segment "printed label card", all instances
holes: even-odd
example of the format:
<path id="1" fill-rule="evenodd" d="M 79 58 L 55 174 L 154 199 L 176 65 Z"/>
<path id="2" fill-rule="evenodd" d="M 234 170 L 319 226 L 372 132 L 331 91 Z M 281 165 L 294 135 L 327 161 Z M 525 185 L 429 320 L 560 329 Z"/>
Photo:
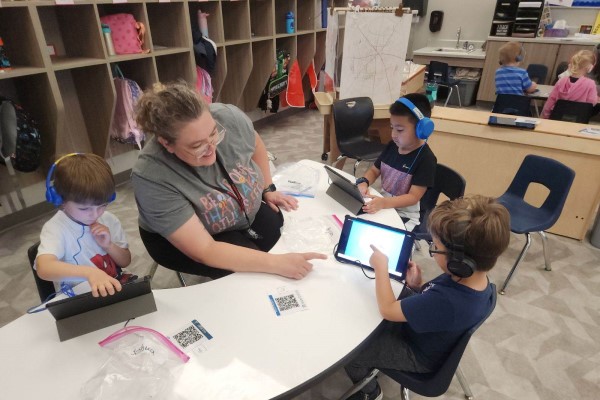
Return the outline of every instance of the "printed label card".
<path id="1" fill-rule="evenodd" d="M 189 354 L 197 353 L 199 354 L 209 350 L 209 343 L 213 338 L 207 330 L 196 320 L 192 320 L 192 321 L 179 329 L 173 334 L 168 337 L 183 351 Z"/>
<path id="2" fill-rule="evenodd" d="M 278 288 L 274 294 L 269 294 L 268 297 L 274 309 L 276 316 L 283 316 L 308 309 L 304 300 L 298 290 L 290 290 L 284 287 Z"/>

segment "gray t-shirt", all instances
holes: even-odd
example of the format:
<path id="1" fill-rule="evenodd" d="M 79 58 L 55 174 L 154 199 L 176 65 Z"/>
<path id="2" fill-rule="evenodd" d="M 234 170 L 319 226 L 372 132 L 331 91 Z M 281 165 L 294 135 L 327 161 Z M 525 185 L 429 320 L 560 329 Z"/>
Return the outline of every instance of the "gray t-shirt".
<path id="1" fill-rule="evenodd" d="M 216 162 L 209 166 L 197 167 L 190 166 L 169 152 L 153 137 L 143 149 L 133 169 L 132 180 L 139 213 L 139 226 L 145 230 L 159 234 L 166 238 L 178 229 L 195 214 L 211 235 L 225 231 L 248 228 L 248 223 L 232 189 L 222 170 Z M 252 123 L 244 113 L 233 105 L 211 104 L 210 111 L 212 115 L 226 130 L 224 138 L 217 148 L 217 154 L 242 197 L 249 218 L 252 223 L 260 206 L 264 181 L 261 171 L 251 158 L 255 151 L 255 135 Z"/>

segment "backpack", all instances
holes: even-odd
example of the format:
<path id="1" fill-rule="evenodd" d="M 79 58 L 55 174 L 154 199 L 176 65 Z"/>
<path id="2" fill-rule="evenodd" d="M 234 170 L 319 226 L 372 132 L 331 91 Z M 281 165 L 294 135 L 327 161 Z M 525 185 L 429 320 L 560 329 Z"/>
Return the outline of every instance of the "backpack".
<path id="1" fill-rule="evenodd" d="M 37 124 L 21 106 L 6 98 L 0 97 L 0 155 L 3 162 L 10 168 L 14 167 L 15 170 L 23 172 L 30 172 L 34 171 L 39 167 L 41 159 L 41 137 L 37 128 Z"/>
<path id="2" fill-rule="evenodd" d="M 193 48 L 196 64 L 209 73 L 214 73 L 215 69 L 217 53 L 215 44 L 209 39 L 203 36 L 200 30 L 196 29 L 192 29 Z"/>
<path id="3" fill-rule="evenodd" d="M 102 16 L 100 19 L 102 24 L 106 24 L 110 27 L 113 44 L 116 54 L 130 54 L 147 53 L 149 50 L 143 50 L 145 27 L 143 23 L 137 22 L 132 14 L 123 13 Z"/>
<path id="4" fill-rule="evenodd" d="M 113 139 L 123 143 L 135 143 L 141 150 L 141 142 L 145 140 L 145 135 L 138 127 L 134 115 L 134 107 L 141 95 L 142 91 L 138 84 L 133 80 L 125 78 L 117 66 L 115 70 L 118 76 L 113 79 L 116 91 L 116 100 L 114 116 L 110 128 L 110 135 Z"/>
<path id="5" fill-rule="evenodd" d="M 197 77 L 196 86 L 197 91 L 200 93 L 207 104 L 212 104 L 213 89 L 212 85 L 211 78 L 207 71 L 198 66 L 196 66 Z"/>

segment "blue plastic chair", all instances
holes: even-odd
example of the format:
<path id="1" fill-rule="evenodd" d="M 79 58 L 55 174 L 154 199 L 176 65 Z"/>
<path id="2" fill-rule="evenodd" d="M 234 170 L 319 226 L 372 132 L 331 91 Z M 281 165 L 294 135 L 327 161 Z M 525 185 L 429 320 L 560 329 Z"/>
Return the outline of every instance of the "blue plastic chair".
<path id="1" fill-rule="evenodd" d="M 459 81 L 454 79 L 451 79 L 449 75 L 449 64 L 441 62 L 435 61 L 430 61 L 427 72 L 427 82 L 436 82 L 439 86 L 443 86 L 447 87 L 449 91 L 445 101 L 444 106 L 445 108 L 447 106 L 448 102 L 455 90 L 457 96 L 459 107 L 462 107 L 459 86 L 458 87 Z"/>
<path id="2" fill-rule="evenodd" d="M 526 243 L 509 273 L 499 293 L 505 295 L 505 290 L 517 267 L 524 257 L 531 243 L 530 232 L 537 232 L 541 235 L 545 262 L 545 269 L 550 272 L 551 266 L 548 255 L 547 237 L 544 232 L 555 224 L 561 213 L 576 173 L 570 168 L 559 162 L 552 159 L 535 155 L 527 155 L 521 165 L 506 192 L 498 198 L 498 202 L 502 204 L 508 209 L 511 219 L 511 231 L 518 234 L 526 234 Z M 547 187 L 549 193 L 543 204 L 538 208 L 526 202 L 524 198 L 530 183 L 537 183 Z"/>
<path id="3" fill-rule="evenodd" d="M 506 114 L 519 116 L 530 117 L 532 116 L 531 111 L 531 98 L 525 95 L 507 94 L 498 94 L 495 101 L 492 111 L 492 113 Z"/>
<path id="4" fill-rule="evenodd" d="M 33 268 L 35 260 L 37 256 L 38 248 L 40 244 L 39 241 L 33 245 L 29 248 L 27 252 L 31 270 L 33 275 L 40 299 L 41 303 L 45 301 L 55 292 L 54 282 L 43 280 L 37 275 L 37 271 Z"/>
<path id="5" fill-rule="evenodd" d="M 541 85 L 545 84 L 548 72 L 548 67 L 543 64 L 529 64 L 526 70 L 531 80 Z"/>
<path id="6" fill-rule="evenodd" d="M 424 397 L 435 397 L 443 395 L 448 389 L 451 383 L 453 376 L 456 375 L 465 394 L 465 399 L 472 400 L 474 397 L 463 373 L 459 366 L 461 359 L 471 337 L 475 332 L 487 319 L 495 309 L 497 298 L 495 285 L 491 283 L 492 289 L 492 294 L 490 298 L 491 307 L 488 313 L 481 321 L 471 328 L 459 339 L 451 352 L 443 364 L 437 371 L 429 373 L 415 373 L 396 370 L 382 369 L 383 373 L 401 385 L 401 400 L 409 400 L 409 390 Z M 340 399 L 345 399 L 359 390 L 376 377 L 380 371 L 374 368 L 366 377 L 351 388 Z"/>

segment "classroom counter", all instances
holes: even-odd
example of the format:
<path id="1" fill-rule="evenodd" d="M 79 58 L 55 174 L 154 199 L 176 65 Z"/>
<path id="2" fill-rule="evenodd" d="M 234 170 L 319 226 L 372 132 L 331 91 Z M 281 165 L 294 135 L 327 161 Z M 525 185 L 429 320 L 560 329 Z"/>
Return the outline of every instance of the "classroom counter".
<path id="1" fill-rule="evenodd" d="M 579 133 L 588 125 L 541 119 L 534 130 L 515 129 L 486 125 L 490 113 L 456 108 L 434 107 L 432 117 L 435 123 L 435 133 L 431 136 L 429 143 L 439 162 L 457 170 L 466 180 L 466 194 L 481 194 L 496 197 L 500 196 L 507 188 L 524 158 L 528 154 L 534 154 L 551 158 L 561 162 L 573 169 L 576 175 L 560 218 L 548 232 L 577 239 L 583 240 L 592 223 L 600 201 L 600 135 Z M 526 197 L 527 201 L 540 207 L 547 194 L 547 190 L 540 186 L 531 187 Z M 390 139 L 382 136 L 382 142 Z"/>

